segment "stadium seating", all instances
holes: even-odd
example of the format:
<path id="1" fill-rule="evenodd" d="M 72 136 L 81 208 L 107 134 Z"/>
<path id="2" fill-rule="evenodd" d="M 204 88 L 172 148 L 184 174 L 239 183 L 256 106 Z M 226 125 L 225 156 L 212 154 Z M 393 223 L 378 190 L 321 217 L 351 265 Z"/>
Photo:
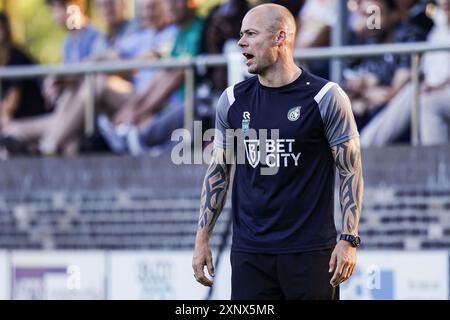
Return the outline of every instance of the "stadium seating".
<path id="1" fill-rule="evenodd" d="M 144 157 L 105 157 L 101 156 L 70 159 L 17 159 L 0 163 L 0 248 L 10 249 L 191 249 L 193 245 L 198 218 L 201 183 L 206 166 L 194 165 L 174 166 L 166 156 L 158 158 Z M 446 165 L 449 161 L 450 151 L 448 147 L 430 148 L 391 147 L 363 151 L 363 159 L 365 186 L 364 209 L 360 224 L 360 233 L 363 239 L 363 249 L 404 249 L 409 250 L 450 248 L 450 174 Z M 211 243 L 214 248 L 220 245 L 225 237 L 229 240 L 230 200 L 218 222 Z M 337 226 L 340 222 L 339 202 L 336 190 L 335 205 Z M 413 161 L 419 156 L 421 161 Z"/>

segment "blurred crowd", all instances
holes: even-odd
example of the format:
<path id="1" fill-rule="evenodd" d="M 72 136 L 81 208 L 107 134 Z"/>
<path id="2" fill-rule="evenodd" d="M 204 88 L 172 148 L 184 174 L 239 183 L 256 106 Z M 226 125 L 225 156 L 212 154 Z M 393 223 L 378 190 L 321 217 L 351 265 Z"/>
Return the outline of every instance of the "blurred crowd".
<path id="1" fill-rule="evenodd" d="M 177 69 L 142 69 L 114 74 L 97 74 L 89 81 L 79 76 L 48 76 L 43 79 L 3 79 L 1 83 L 0 146 L 12 154 L 57 155 L 76 155 L 83 152 L 111 151 L 116 153 L 137 155 L 162 152 L 172 146 L 171 135 L 175 129 L 183 127 L 185 90 L 184 85 L 184 71 Z M 125 0 L 94 0 L 95 13 L 105 24 L 106 30 L 102 33 L 90 22 L 84 0 L 46 0 L 55 22 L 61 28 L 68 28 L 69 6 L 76 5 L 80 10 L 77 28 L 70 29 L 61 47 L 65 64 L 102 61 L 149 60 L 226 53 L 239 50 L 237 44 L 242 18 L 251 7 L 264 2 L 272 2 L 285 5 L 298 19 L 297 49 L 331 46 L 332 29 L 336 22 L 338 0 L 291 0 L 269 1 L 224 0 L 209 11 L 205 19 L 197 14 L 197 0 L 136 0 L 136 17 L 128 21 L 125 16 Z M 412 96 L 410 55 L 397 55 L 385 54 L 381 56 L 345 60 L 341 85 L 350 97 L 360 133 L 363 147 L 409 142 Z M 345 29 L 345 45 L 367 45 L 426 41 L 432 44 L 450 44 L 450 0 L 347 0 L 348 14 Z M 420 124 L 421 142 L 426 145 L 445 144 L 449 142 L 450 102 L 450 51 L 424 53 L 421 65 L 420 83 Z M 228 83 L 226 67 L 212 67 L 196 69 L 195 119 L 203 121 L 203 130 L 214 126 L 215 102 Z M 7 15 L 0 13 L 0 65 L 5 66 L 36 64 L 34 59 L 12 41 L 10 25 Z M 91 91 L 95 104 L 95 128 L 93 136 L 85 137 L 85 111 L 88 106 Z M 303 64 L 300 60 L 303 67 L 325 78 L 330 78 L 330 60 L 320 60 Z"/>

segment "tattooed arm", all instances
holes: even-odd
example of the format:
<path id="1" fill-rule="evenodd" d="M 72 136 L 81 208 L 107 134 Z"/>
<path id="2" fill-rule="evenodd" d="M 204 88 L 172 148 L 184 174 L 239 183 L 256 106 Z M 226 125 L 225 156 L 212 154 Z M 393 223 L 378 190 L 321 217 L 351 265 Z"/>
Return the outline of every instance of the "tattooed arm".
<path id="1" fill-rule="evenodd" d="M 363 193 L 364 188 L 363 183 L 360 150 L 359 138 L 355 138 L 331 148 L 339 174 L 340 180 L 340 203 L 343 216 L 342 233 L 345 234 L 358 235 L 358 225 L 361 213 Z M 330 272 L 335 272 L 330 282 L 334 287 L 345 281 L 351 276 L 354 270 L 356 262 L 356 249 L 347 241 L 341 240 L 336 246 L 330 261 Z"/>
<path id="2" fill-rule="evenodd" d="M 356 235 L 358 234 L 358 225 L 362 207 L 363 189 L 363 185 L 361 161 L 359 139 L 353 139 L 332 148 L 332 150 L 336 165 L 338 169 L 340 180 L 340 203 L 343 216 L 342 233 Z"/>
<path id="3" fill-rule="evenodd" d="M 209 247 L 209 238 L 216 222 L 225 204 L 230 178 L 230 165 L 227 165 L 225 159 L 225 149 L 215 148 L 213 152 L 213 158 L 207 170 L 203 185 L 201 200 L 200 214 L 195 244 L 192 266 L 194 271 L 194 275 L 197 281 L 206 286 L 212 286 L 212 281 L 207 278 L 204 273 L 204 266 L 207 266 L 208 272 L 212 277 L 214 274 L 214 269 L 211 251 Z"/>

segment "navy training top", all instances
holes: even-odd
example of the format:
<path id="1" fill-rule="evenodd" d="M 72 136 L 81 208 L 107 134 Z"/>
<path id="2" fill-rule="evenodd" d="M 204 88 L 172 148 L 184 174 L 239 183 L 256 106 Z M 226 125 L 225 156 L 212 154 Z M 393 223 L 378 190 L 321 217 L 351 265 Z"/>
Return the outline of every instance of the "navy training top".
<path id="1" fill-rule="evenodd" d="M 237 162 L 232 192 L 233 235 L 232 250 L 237 251 L 260 253 L 290 253 L 312 251 L 331 248 L 335 245 L 337 235 L 334 220 L 334 195 L 335 163 L 330 148 L 359 136 L 348 97 L 338 85 L 303 70 L 302 74 L 290 84 L 275 88 L 263 86 L 256 76 L 228 88 L 219 99 L 216 116 L 216 126 L 215 147 L 235 152 L 232 158 Z"/>

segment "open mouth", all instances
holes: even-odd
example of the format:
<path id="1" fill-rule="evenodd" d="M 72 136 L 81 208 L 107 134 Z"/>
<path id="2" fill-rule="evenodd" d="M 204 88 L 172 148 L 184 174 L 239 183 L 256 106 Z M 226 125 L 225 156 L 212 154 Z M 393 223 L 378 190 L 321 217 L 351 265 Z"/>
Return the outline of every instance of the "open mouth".
<path id="1" fill-rule="evenodd" d="M 251 63 L 253 61 L 254 57 L 254 55 L 247 53 L 243 53 L 244 56 L 247 60 L 247 64 Z"/>

